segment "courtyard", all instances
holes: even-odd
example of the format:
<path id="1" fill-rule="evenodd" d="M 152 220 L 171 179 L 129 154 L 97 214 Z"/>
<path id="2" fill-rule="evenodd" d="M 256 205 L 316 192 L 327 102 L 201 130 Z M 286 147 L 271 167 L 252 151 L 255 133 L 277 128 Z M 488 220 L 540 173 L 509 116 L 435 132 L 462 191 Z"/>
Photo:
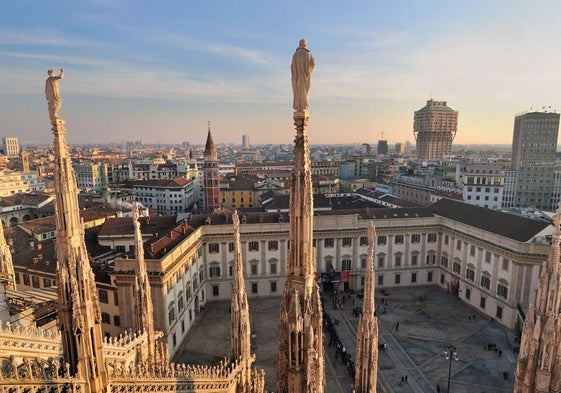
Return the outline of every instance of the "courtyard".
<path id="1" fill-rule="evenodd" d="M 378 368 L 378 392 L 437 392 L 437 384 L 442 393 L 446 392 L 450 368 L 450 391 L 456 393 L 501 393 L 512 392 L 517 355 L 513 333 L 492 320 L 486 319 L 475 310 L 436 286 L 392 288 L 383 296 L 378 290 L 376 297 L 379 331 L 379 343 L 387 346 L 379 351 Z M 199 364 L 214 364 L 230 355 L 230 325 L 229 302 L 207 303 L 206 309 L 175 356 L 173 361 Z M 250 299 L 252 339 L 252 350 L 256 356 L 255 367 L 265 370 L 267 391 L 275 391 L 279 306 L 280 298 Z M 356 296 L 346 294 L 343 307 L 336 307 L 328 294 L 323 292 L 324 310 L 332 319 L 340 321 L 336 328 L 340 340 L 354 361 L 356 334 L 358 318 L 353 312 L 353 308 L 362 306 L 362 300 Z M 328 345 L 329 337 L 324 330 L 325 376 L 325 393 L 351 393 L 353 381 L 340 357 L 336 358 L 335 347 Z M 444 352 L 450 346 L 455 346 L 458 360 L 446 358 Z M 337 296 L 337 303 L 343 303 L 343 293 Z"/>

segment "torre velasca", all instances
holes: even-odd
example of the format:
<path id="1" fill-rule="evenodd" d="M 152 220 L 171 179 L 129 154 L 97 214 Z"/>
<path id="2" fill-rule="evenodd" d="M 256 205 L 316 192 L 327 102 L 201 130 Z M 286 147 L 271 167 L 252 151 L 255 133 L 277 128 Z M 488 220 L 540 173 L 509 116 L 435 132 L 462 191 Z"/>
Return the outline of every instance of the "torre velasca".
<path id="1" fill-rule="evenodd" d="M 446 101 L 437 101 L 430 98 L 425 106 L 414 113 L 414 135 L 417 143 L 416 150 L 418 159 L 441 159 L 446 155 L 450 155 L 452 150 L 452 143 L 455 137 L 457 131 L 458 117 L 458 112 L 448 107 Z"/>

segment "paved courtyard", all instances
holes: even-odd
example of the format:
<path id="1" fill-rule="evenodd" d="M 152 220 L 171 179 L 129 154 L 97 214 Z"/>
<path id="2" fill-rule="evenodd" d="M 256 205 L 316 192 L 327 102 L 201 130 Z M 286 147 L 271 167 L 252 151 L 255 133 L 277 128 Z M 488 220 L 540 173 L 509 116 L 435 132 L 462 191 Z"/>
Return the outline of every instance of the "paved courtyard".
<path id="1" fill-rule="evenodd" d="M 516 360 L 514 335 L 497 324 L 486 319 L 475 310 L 435 286 L 392 289 L 387 297 L 376 293 L 376 302 L 379 307 L 379 343 L 386 343 L 386 350 L 379 350 L 378 371 L 378 392 L 437 392 L 438 384 L 442 393 L 446 392 L 450 365 L 450 393 L 499 393 L 512 392 Z M 230 355 L 230 341 L 229 302 L 217 302 L 208 304 L 196 327 L 192 330 L 173 361 L 203 364 L 213 364 Z M 279 309 L 279 298 L 251 300 L 250 305 L 252 333 L 252 350 L 256 356 L 255 366 L 266 371 L 266 390 L 273 391 L 275 387 Z M 340 340 L 354 361 L 356 334 L 358 318 L 353 315 L 353 306 L 362 306 L 362 300 L 350 295 L 342 309 L 335 308 L 329 294 L 324 294 L 324 312 L 340 321 L 336 327 Z M 351 393 L 353 380 L 348 375 L 347 369 L 335 355 L 335 347 L 328 345 L 328 334 L 324 331 L 325 355 L 326 393 Z M 458 361 L 445 359 L 444 350 L 451 344 L 457 348 Z M 496 344 L 497 351 L 487 349 L 489 344 Z M 387 304 L 381 305 L 382 297 Z M 407 382 L 401 381 L 407 375 Z"/>

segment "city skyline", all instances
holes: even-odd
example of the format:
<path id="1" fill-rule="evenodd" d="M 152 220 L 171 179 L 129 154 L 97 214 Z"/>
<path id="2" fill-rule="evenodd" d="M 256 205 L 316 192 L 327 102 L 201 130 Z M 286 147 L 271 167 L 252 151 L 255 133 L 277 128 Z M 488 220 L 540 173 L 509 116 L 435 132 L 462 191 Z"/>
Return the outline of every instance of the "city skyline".
<path id="1" fill-rule="evenodd" d="M 454 144 L 511 144 L 515 114 L 532 108 L 560 109 L 561 97 L 561 78 L 554 73 L 561 63 L 561 55 L 550 49 L 559 47 L 561 23 L 554 1 L 535 7 L 530 2 L 461 2 L 446 8 L 435 2 L 411 3 L 402 2 L 358 3 L 354 5 L 284 2 L 279 4 L 243 3 L 197 3 L 167 2 L 159 7 L 143 2 L 100 0 L 87 3 L 56 2 L 10 1 L 3 4 L 0 33 L 0 76 L 3 88 L 0 94 L 0 113 L 3 119 L 0 135 L 18 137 L 21 143 L 50 143 L 50 132 L 44 126 L 47 110 L 43 91 L 48 69 L 65 68 L 65 78 L 61 83 L 63 102 L 61 113 L 74 133 L 69 143 L 115 142 L 141 139 L 148 143 L 204 143 L 209 120 L 216 143 L 239 142 L 242 134 L 249 135 L 253 144 L 291 144 L 293 135 L 285 120 L 292 114 L 288 60 L 301 38 L 306 38 L 317 62 L 309 108 L 314 121 L 309 131 L 315 143 L 374 143 L 382 137 L 392 143 L 413 142 L 413 114 L 430 98 L 444 100 L 459 113 L 458 131 Z"/>

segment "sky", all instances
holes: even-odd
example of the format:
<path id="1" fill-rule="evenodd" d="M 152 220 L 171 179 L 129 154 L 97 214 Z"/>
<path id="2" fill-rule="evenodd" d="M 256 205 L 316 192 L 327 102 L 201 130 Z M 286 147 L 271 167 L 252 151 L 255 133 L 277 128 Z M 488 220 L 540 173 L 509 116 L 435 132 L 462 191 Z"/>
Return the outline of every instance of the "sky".
<path id="1" fill-rule="evenodd" d="M 52 141 L 44 90 L 47 69 L 66 70 L 61 85 L 63 103 L 59 115 L 66 120 L 69 143 L 105 143 L 142 140 L 146 143 L 177 144 L 184 141 L 204 145 L 209 121 L 215 143 L 241 143 L 241 134 L 249 135 L 251 144 L 291 144 L 294 138 L 290 61 L 300 39 L 305 38 L 316 62 L 310 93 L 310 144 L 339 143 L 413 142 L 413 112 L 423 107 L 429 98 L 447 101 L 449 106 L 459 112 L 458 132 L 453 144 L 511 144 L 514 115 L 532 109 L 561 110 L 561 3 L 555 0 L 537 2 L 504 0 L 411 1 L 249 0 L 212 1 L 77 0 L 2 0 L 0 18 L 0 136 L 17 136 L 21 143 L 48 143 Z"/>

